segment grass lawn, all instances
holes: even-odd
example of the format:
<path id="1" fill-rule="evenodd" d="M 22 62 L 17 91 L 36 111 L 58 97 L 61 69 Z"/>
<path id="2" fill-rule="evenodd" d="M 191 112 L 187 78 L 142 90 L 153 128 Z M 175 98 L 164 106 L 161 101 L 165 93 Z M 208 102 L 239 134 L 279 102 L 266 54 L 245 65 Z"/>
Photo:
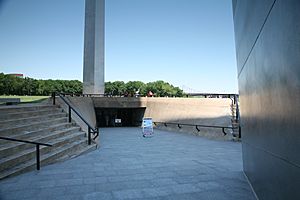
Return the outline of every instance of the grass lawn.
<path id="1" fill-rule="evenodd" d="M 48 96 L 0 96 L 0 98 L 20 98 L 21 103 L 37 103 L 42 101 L 50 97 Z"/>

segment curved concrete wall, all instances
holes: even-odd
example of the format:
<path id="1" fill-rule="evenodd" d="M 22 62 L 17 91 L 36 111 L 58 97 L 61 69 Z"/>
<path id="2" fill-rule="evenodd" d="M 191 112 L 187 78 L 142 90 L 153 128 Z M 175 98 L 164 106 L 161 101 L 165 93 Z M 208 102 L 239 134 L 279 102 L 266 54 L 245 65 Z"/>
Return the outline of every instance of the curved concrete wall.
<path id="1" fill-rule="evenodd" d="M 95 108 L 135 108 L 146 107 L 146 103 L 145 99 L 147 99 L 148 98 L 144 98 L 124 97 L 92 97 L 94 104 Z"/>
<path id="2" fill-rule="evenodd" d="M 152 117 L 153 121 L 170 122 L 175 122 L 191 124 L 213 125 L 226 126 L 231 126 L 231 113 L 230 109 L 231 99 L 200 98 L 146 98 L 146 108 L 145 117 Z M 205 136 L 211 138 L 217 138 L 224 139 L 223 134 L 221 129 L 207 128 L 201 128 L 199 133 L 195 127 L 187 126 L 183 126 L 179 129 L 176 125 L 167 125 L 167 127 L 161 124 L 157 124 L 157 128 L 169 130 L 175 130 L 181 132 L 185 132 Z M 226 136 L 225 139 L 229 139 Z"/>
<path id="3" fill-rule="evenodd" d="M 146 104 L 146 111 L 145 115 L 151 117 L 157 121 L 171 121 L 192 122 L 197 122 L 197 119 L 201 119 L 205 121 L 209 125 L 214 125 L 218 123 L 223 126 L 231 121 L 213 121 L 213 119 L 221 118 L 225 117 L 230 118 L 230 107 L 231 99 L 200 98 L 145 98 L 144 100 Z"/>
<path id="4" fill-rule="evenodd" d="M 83 116 L 85 120 L 90 123 L 91 126 L 95 127 L 96 125 L 96 117 L 95 113 L 94 104 L 92 98 L 88 97 L 73 97 L 67 96 L 69 97 L 65 97 L 78 112 Z M 72 113 L 72 118 L 87 134 L 87 125 L 74 113 Z M 68 106 L 59 98 L 57 98 L 58 105 L 60 105 L 68 114 Z"/>
<path id="5" fill-rule="evenodd" d="M 135 108 L 146 107 L 146 109 L 144 117 L 152 117 L 154 121 L 173 122 L 210 125 L 231 126 L 231 111 L 230 107 L 231 103 L 231 99 L 201 98 L 145 98 L 147 97 L 138 98 L 110 97 L 93 97 L 94 104 L 96 108 Z M 180 130 L 177 126 L 171 125 L 165 127 L 162 125 L 158 125 L 157 128 L 180 131 L 181 132 L 187 132 L 208 137 L 217 138 L 224 138 L 221 129 L 205 128 L 201 128 L 200 132 L 197 131 L 195 127 L 183 126 Z"/>

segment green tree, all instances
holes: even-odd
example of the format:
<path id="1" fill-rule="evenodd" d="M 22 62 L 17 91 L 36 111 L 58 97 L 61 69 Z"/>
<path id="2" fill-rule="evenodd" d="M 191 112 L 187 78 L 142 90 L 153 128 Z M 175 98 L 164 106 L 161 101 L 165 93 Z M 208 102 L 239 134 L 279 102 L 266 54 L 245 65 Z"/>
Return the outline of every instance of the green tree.
<path id="1" fill-rule="evenodd" d="M 115 81 L 113 82 L 106 82 L 105 85 L 105 93 L 109 95 L 117 96 L 122 95 L 124 94 L 126 90 L 125 83 L 122 81 Z"/>
<path id="2" fill-rule="evenodd" d="M 127 92 L 132 96 L 134 96 L 136 92 L 142 93 L 140 92 L 143 91 L 145 86 L 145 84 L 143 82 L 139 81 L 130 81 L 126 83 L 125 86 Z"/>
<path id="3" fill-rule="evenodd" d="M 5 94 L 5 89 L 4 87 L 5 83 L 4 85 L 5 75 L 2 73 L 0 73 L 0 94 Z"/>
<path id="4" fill-rule="evenodd" d="M 82 93 L 82 82 L 75 80 L 38 80 L 26 77 L 27 78 L 21 78 L 11 75 L 6 75 L 0 72 L 0 95 L 49 95 L 53 92 L 72 93 Z M 149 91 L 151 91 L 158 97 L 163 97 L 167 96 L 172 97 L 182 97 L 184 94 L 182 90 L 166 82 L 160 80 L 158 81 L 150 82 L 146 84 L 140 81 L 130 81 L 125 84 L 123 81 L 105 82 L 105 93 L 111 95 L 116 96 L 120 96 L 126 93 L 133 97 L 138 90 L 141 96 L 146 96 Z"/>
<path id="5" fill-rule="evenodd" d="M 82 93 L 82 84 L 80 81 L 76 80 L 50 80 L 52 79 L 46 80 L 38 80 L 26 77 L 24 78 L 17 77 L 13 75 L 6 75 L 2 73 L 0 73 L 0 95 L 49 95 L 54 91 L 58 92 L 67 93 Z"/>
<path id="6" fill-rule="evenodd" d="M 112 82 L 105 82 L 105 94 L 112 95 L 113 95 L 114 91 L 114 88 Z"/>
<path id="7" fill-rule="evenodd" d="M 146 84 L 140 81 L 129 81 L 125 85 L 123 81 L 107 82 L 105 84 L 105 93 L 111 95 L 115 96 L 123 94 L 127 92 L 130 94 L 128 95 L 134 96 L 135 92 L 138 91 L 141 96 L 146 96 L 149 91 L 153 92 L 155 96 L 160 97 L 182 97 L 184 94 L 182 90 L 178 87 L 174 87 L 174 86 L 168 83 L 161 80 L 158 81 L 150 82 Z"/>
<path id="8" fill-rule="evenodd" d="M 161 80 L 157 80 L 159 81 L 151 82 L 147 83 L 144 92 L 143 90 L 143 95 L 147 95 L 148 91 L 152 91 L 153 92 L 155 96 L 160 97 L 182 97 L 183 95 L 183 91 L 177 87 L 175 87 L 172 85 L 168 83 Z"/>

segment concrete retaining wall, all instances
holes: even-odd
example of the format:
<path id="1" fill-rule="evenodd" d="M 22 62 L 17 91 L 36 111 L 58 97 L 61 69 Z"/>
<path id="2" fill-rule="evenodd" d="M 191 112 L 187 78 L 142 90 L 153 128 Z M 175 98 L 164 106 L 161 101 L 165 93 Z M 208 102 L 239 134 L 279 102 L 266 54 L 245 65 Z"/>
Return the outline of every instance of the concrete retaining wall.
<path id="1" fill-rule="evenodd" d="M 91 126 L 96 127 L 96 118 L 94 106 L 92 99 L 93 98 L 87 97 L 73 97 L 67 96 L 69 97 L 65 97 L 71 104 L 84 118 Z M 84 131 L 87 133 L 88 129 L 86 124 L 74 113 L 72 111 L 72 118 L 82 129 Z M 68 106 L 64 103 L 62 99 L 58 98 L 57 99 L 57 104 L 60 105 L 68 114 Z"/>
<path id="2" fill-rule="evenodd" d="M 172 122 L 209 125 L 231 126 L 231 112 L 230 108 L 231 100 L 229 99 L 203 98 L 148 98 L 144 97 L 140 98 L 134 98 L 130 97 L 126 98 L 122 97 L 93 97 L 93 101 L 96 108 L 133 108 L 146 107 L 146 109 L 144 117 L 152 117 L 153 121 Z M 180 129 L 175 125 L 169 125 L 166 127 L 163 125 L 158 125 L 157 128 L 170 130 L 174 130 L 182 132 L 186 132 L 194 134 L 201 135 L 211 138 L 219 138 L 224 139 L 222 129 L 202 128 L 200 132 L 197 131 L 195 127 L 184 126 Z M 227 139 L 232 137 L 230 136 L 224 138 Z M 230 133 L 230 130 L 226 131 Z"/>
<path id="3" fill-rule="evenodd" d="M 230 105 L 231 101 L 230 99 L 188 98 L 146 98 L 147 104 L 145 115 L 147 117 L 152 117 L 154 121 L 170 122 L 174 122 L 192 124 L 196 124 L 226 126 L 231 126 L 231 118 Z M 157 128 L 168 130 L 173 130 L 181 132 L 185 132 L 204 136 L 210 138 L 228 139 L 232 137 L 223 137 L 222 129 L 206 128 L 201 128 L 199 133 L 195 127 L 187 126 L 183 126 L 179 129 L 177 125 L 168 125 L 166 127 L 160 123 Z"/>
<path id="4" fill-rule="evenodd" d="M 66 97 L 71 103 L 92 126 L 96 126 L 97 121 L 96 119 L 95 108 L 139 108 L 143 107 L 146 108 L 144 117 L 152 117 L 155 122 L 172 122 L 192 124 L 224 126 L 231 126 L 231 109 L 230 111 L 231 99 L 203 98 L 148 98 L 144 97 L 140 98 L 134 98 L 130 97 L 126 98 L 122 97 Z M 184 126 L 180 129 L 175 125 L 169 125 L 166 127 L 162 124 L 158 124 L 156 128 L 181 132 L 184 132 L 216 139 L 231 139 L 231 135 L 224 137 L 221 129 L 209 128 L 201 128 L 199 133 L 195 127 L 196 126 Z M 87 132 L 87 126 L 80 120 L 76 114 L 72 114 L 72 117 L 83 130 Z M 60 103 L 63 101 L 58 97 L 58 102 L 68 113 L 68 108 L 65 103 Z M 231 129 L 226 131 L 230 133 Z"/>
<path id="5" fill-rule="evenodd" d="M 92 97 L 94 104 L 95 108 L 135 108 L 146 107 L 147 98 L 143 98 L 125 97 Z"/>

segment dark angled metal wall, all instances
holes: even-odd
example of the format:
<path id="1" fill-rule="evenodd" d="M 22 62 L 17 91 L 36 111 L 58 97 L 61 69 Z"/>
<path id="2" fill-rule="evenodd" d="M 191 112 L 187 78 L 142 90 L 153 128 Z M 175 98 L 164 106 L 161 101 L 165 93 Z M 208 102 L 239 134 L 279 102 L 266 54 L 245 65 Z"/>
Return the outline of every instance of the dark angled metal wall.
<path id="1" fill-rule="evenodd" d="M 251 183 L 259 199 L 300 199 L 300 0 L 233 0 L 233 9 L 238 71 L 241 114 L 242 136 L 243 155 L 244 171 Z"/>

